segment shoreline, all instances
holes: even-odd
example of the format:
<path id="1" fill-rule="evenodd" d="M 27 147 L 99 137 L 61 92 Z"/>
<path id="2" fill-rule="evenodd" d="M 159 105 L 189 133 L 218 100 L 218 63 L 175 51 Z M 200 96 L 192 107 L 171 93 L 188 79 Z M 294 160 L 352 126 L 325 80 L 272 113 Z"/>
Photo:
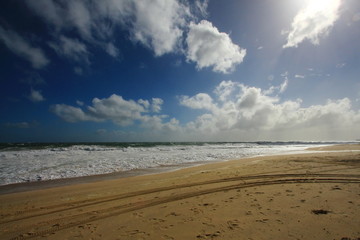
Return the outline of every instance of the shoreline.
<path id="1" fill-rule="evenodd" d="M 70 178 L 63 178 L 48 180 L 35 181 L 29 182 L 13 183 L 4 185 L 0 185 L 0 195 L 30 191 L 48 189 L 52 188 L 70 186 L 72 185 L 83 184 L 112 180 L 127 178 L 131 177 L 153 175 L 176 171 L 183 169 L 201 165 L 212 164 L 212 162 L 204 163 L 205 164 L 193 162 L 195 163 L 186 163 L 179 165 L 172 165 L 162 166 L 144 169 L 135 169 L 127 171 L 102 174 L 76 177 Z"/>
<path id="2" fill-rule="evenodd" d="M 336 146 L 336 151 L 327 148 L 317 153 L 309 153 L 258 157 L 201 165 L 169 172 L 99 181 L 0 195 L 0 238 L 7 239 L 90 239 L 234 239 L 260 239 L 356 239 L 360 237 L 360 198 L 360 145 L 350 146 Z"/>
<path id="3" fill-rule="evenodd" d="M 297 152 L 288 152 L 277 154 L 262 155 L 250 157 L 246 157 L 237 159 L 222 160 L 203 162 L 197 162 L 185 163 L 174 165 L 167 165 L 143 169 L 135 169 L 126 171 L 84 176 L 68 178 L 61 178 L 57 179 L 36 181 L 13 183 L 2 185 L 0 185 L 0 195 L 14 193 L 46 189 L 57 187 L 62 187 L 77 184 L 83 184 L 101 181 L 112 180 L 131 177 L 140 176 L 153 175 L 176 171 L 193 167 L 232 161 L 247 161 L 254 158 L 261 158 L 265 157 L 289 155 L 308 154 L 325 151 L 341 151 L 345 148 L 348 150 L 358 150 L 360 151 L 358 147 L 360 144 L 354 144 L 342 144 L 330 145 L 323 147 L 316 147 L 308 148 L 303 151 Z"/>
<path id="4" fill-rule="evenodd" d="M 49 144 L 39 149 L 31 145 L 25 147 L 24 151 L 8 151 L 0 152 L 0 156 L 3 168 L 1 175 L 1 186 L 10 184 L 34 182 L 40 182 L 58 179 L 75 178 L 84 176 L 101 175 L 117 172 L 124 173 L 126 175 L 133 170 L 138 169 L 156 169 L 162 166 L 178 165 L 180 168 L 188 163 L 197 163 L 204 164 L 248 157 L 260 155 L 280 154 L 284 152 L 303 150 L 309 147 L 332 145 L 331 143 L 323 143 L 317 142 L 312 144 L 307 142 L 291 142 L 287 143 L 283 142 L 243 143 L 220 143 L 209 144 L 205 143 L 201 144 L 184 143 L 176 144 L 164 143 L 161 145 L 150 143 L 146 144 L 144 143 L 134 146 L 129 143 L 116 147 L 112 144 L 108 143 L 101 145 L 69 145 L 66 147 L 59 144 Z"/>
<path id="5" fill-rule="evenodd" d="M 323 147 L 316 147 L 308 148 L 303 151 L 297 152 L 288 152 L 277 154 L 262 155 L 250 157 L 246 157 L 237 159 L 221 160 L 215 161 L 186 163 L 175 165 L 167 165 L 143 169 L 136 169 L 125 171 L 102 174 L 83 176 L 68 178 L 63 178 L 48 180 L 14 183 L 0 185 L 0 195 L 14 193 L 46 189 L 57 187 L 62 187 L 77 184 L 83 184 L 101 181 L 112 180 L 131 177 L 140 176 L 153 175 L 176 171 L 193 167 L 232 161 L 247 161 L 256 158 L 261 158 L 265 157 L 289 155 L 308 154 L 325 151 L 343 151 L 342 149 L 346 148 L 347 150 L 359 150 L 358 147 L 360 144 L 337 144 L 335 145 L 330 145 Z"/>

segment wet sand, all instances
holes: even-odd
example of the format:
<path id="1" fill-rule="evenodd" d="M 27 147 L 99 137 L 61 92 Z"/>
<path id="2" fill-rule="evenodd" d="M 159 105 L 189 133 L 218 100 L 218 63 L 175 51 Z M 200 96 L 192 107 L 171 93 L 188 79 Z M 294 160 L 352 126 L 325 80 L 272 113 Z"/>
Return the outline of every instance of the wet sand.
<path id="1" fill-rule="evenodd" d="M 360 238 L 360 145 L 342 145 L 331 148 L 316 149 L 324 152 L 294 155 L 261 157 L 210 164 L 159 174 L 107 180 L 0 195 L 0 239 L 182 239 L 326 239 L 351 240 Z"/>

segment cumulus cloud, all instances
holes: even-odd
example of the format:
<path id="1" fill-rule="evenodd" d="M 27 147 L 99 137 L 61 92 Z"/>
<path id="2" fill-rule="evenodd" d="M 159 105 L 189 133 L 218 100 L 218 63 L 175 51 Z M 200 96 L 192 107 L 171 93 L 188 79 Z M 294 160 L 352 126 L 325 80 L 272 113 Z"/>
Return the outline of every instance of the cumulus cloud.
<path id="1" fill-rule="evenodd" d="M 161 111 L 161 107 L 163 103 L 163 100 L 160 98 L 154 98 L 152 99 L 152 103 L 151 107 L 153 112 L 159 113 Z"/>
<path id="2" fill-rule="evenodd" d="M 304 8 L 300 10 L 293 20 L 292 24 L 292 28 L 290 32 L 284 32 L 288 34 L 287 39 L 287 43 L 282 48 L 295 47 L 306 39 L 307 39 L 315 45 L 319 44 L 320 38 L 321 37 L 326 35 L 330 32 L 331 28 L 339 17 L 339 9 L 341 4 L 341 0 L 331 0 L 327 1 L 321 0 L 311 0 L 313 1 L 308 1 L 308 5 Z"/>
<path id="3" fill-rule="evenodd" d="M 58 104 L 51 106 L 50 111 L 52 112 L 64 120 L 68 122 L 93 121 L 96 122 L 111 121 L 120 126 L 128 126 L 134 124 L 134 122 L 138 121 L 147 126 L 157 127 L 161 126 L 163 127 L 168 125 L 170 123 L 163 123 L 163 119 L 167 116 L 153 114 L 161 112 L 161 105 L 163 104 L 163 100 L 159 98 L 152 98 L 151 103 L 147 100 L 140 99 L 137 101 L 124 99 L 118 95 L 114 94 L 109 97 L 101 99 L 97 98 L 93 98 L 91 106 L 87 106 L 83 110 L 83 102 L 77 101 L 77 104 L 81 107 L 76 107 L 64 104 Z"/>
<path id="4" fill-rule="evenodd" d="M 285 134 L 287 139 L 291 137 L 299 139 L 303 138 L 307 139 L 311 138 L 318 139 L 322 137 L 328 137 L 339 138 L 339 132 L 354 129 L 360 122 L 360 112 L 351 109 L 351 101 L 347 98 L 335 100 L 328 100 L 324 105 L 314 105 L 307 107 L 301 107 L 302 99 L 282 101 L 278 94 L 285 90 L 283 86 L 289 82 L 285 79 L 281 87 L 275 88 L 271 91 L 245 85 L 230 81 L 225 81 L 221 82 L 214 92 L 217 99 L 206 94 L 198 94 L 192 97 L 184 96 L 180 99 L 180 104 L 193 109 L 199 109 L 207 112 L 198 116 L 195 120 L 189 122 L 186 126 L 187 131 L 197 136 L 220 136 L 226 132 L 228 139 L 236 139 L 237 134 L 265 137 L 264 133 L 270 134 L 272 140 L 282 136 L 281 133 Z M 239 135 L 237 139 L 242 139 Z"/>
<path id="5" fill-rule="evenodd" d="M 132 100 L 125 100 L 120 96 L 113 94 L 108 98 L 100 99 L 94 98 L 92 102 L 93 106 L 88 106 L 88 114 L 102 120 L 111 120 L 117 124 L 121 126 L 127 126 L 133 124 L 134 121 L 141 119 L 141 113 L 146 112 L 145 107 L 136 102 Z"/>
<path id="6" fill-rule="evenodd" d="M 225 102 L 234 92 L 236 83 L 232 81 L 223 81 L 215 88 L 214 92 L 218 97 L 220 101 Z"/>
<path id="7" fill-rule="evenodd" d="M 164 115 L 156 115 L 152 116 L 146 115 L 142 118 L 141 123 L 141 127 L 151 131 L 155 136 L 161 134 L 166 136 L 167 135 L 171 138 L 169 134 L 170 133 L 176 133 L 176 134 L 180 133 L 182 129 L 180 125 L 178 120 L 174 118 L 171 118 L 169 122 L 164 122 L 164 119 L 168 116 Z"/>
<path id="8" fill-rule="evenodd" d="M 188 107 L 194 109 L 204 109 L 211 110 L 215 108 L 216 107 L 213 103 L 213 101 L 211 97 L 208 94 L 204 93 L 200 93 L 192 97 L 185 96 L 181 96 L 180 99 L 180 104 Z"/>
<path id="9" fill-rule="evenodd" d="M 50 111 L 57 115 L 64 120 L 68 122 L 90 121 L 94 121 L 96 122 L 103 121 L 84 112 L 81 108 L 77 107 L 75 107 L 63 104 L 57 104 L 50 107 Z"/>
<path id="10" fill-rule="evenodd" d="M 189 26 L 189 32 L 186 39 L 187 47 L 187 51 L 186 55 L 188 60 L 196 63 L 198 70 L 207 67 L 212 67 L 213 71 L 217 72 L 226 73 L 232 72 L 237 64 L 242 62 L 246 54 L 246 50 L 233 43 L 228 34 L 220 32 L 209 22 L 203 19 L 200 23 L 196 24 L 192 21 Z"/>
<path id="11" fill-rule="evenodd" d="M 28 97 L 31 101 L 36 102 L 46 101 L 45 100 L 45 99 L 41 93 L 41 91 L 40 90 L 36 90 L 31 88 L 31 92 L 29 96 Z"/>
<path id="12" fill-rule="evenodd" d="M 65 121 L 70 122 L 90 121 L 97 122 L 111 121 L 121 127 L 132 126 L 144 128 L 141 134 L 137 133 L 138 139 L 154 139 L 183 141 L 200 140 L 204 141 L 215 140 L 232 140 L 236 141 L 245 140 L 262 140 L 266 139 L 275 140 L 283 139 L 316 140 L 326 140 L 346 138 L 360 134 L 357 127 L 360 123 L 360 111 L 354 111 L 351 106 L 351 102 L 348 98 L 329 100 L 325 103 L 304 107 L 301 99 L 289 100 L 282 100 L 283 86 L 289 82 L 285 78 L 283 83 L 279 86 L 273 86 L 268 89 L 264 89 L 248 86 L 232 81 L 222 81 L 215 89 L 212 94 L 204 93 L 199 93 L 192 96 L 179 96 L 179 104 L 194 111 L 199 111 L 199 115 L 194 119 L 186 123 L 181 124 L 177 119 L 161 114 L 162 99 L 156 98 L 149 100 L 140 99 L 136 100 L 126 100 L 115 94 L 103 99 L 94 98 L 90 106 L 73 106 L 62 104 L 58 104 L 51 106 L 50 110 Z"/>
<path id="13" fill-rule="evenodd" d="M 135 20 L 132 24 L 133 25 L 132 34 L 134 39 L 153 49 L 156 56 L 160 56 L 166 53 L 176 51 L 178 43 L 181 38 L 183 33 L 182 29 L 186 23 L 186 18 L 190 16 L 189 8 L 176 0 L 156 0 L 150 2 L 146 0 L 133 1 L 134 6 Z"/>
<path id="14" fill-rule="evenodd" d="M 144 0 L 134 1 L 117 1 L 107 0 L 100 3 L 96 1 L 96 6 L 99 16 L 97 27 L 103 29 L 97 32 L 112 34 L 112 30 L 108 28 L 106 24 L 101 24 L 103 18 L 106 17 L 105 20 L 110 19 L 114 24 L 122 27 L 129 31 L 133 41 L 138 42 L 154 51 L 155 56 L 160 56 L 167 53 L 176 52 L 178 49 L 182 36 L 185 27 L 189 18 L 192 18 L 189 7 L 180 1 L 174 0 L 160 0 L 148 1 Z"/>
<path id="15" fill-rule="evenodd" d="M 198 0 L 191 2 L 176 0 L 155 0 L 151 1 L 143 0 L 126 0 L 122 1 L 106 0 L 101 1 L 89 0 L 60 1 L 56 0 L 40 0 L 36 1 L 26 0 L 28 7 L 37 15 L 42 18 L 49 27 L 51 35 L 55 38 L 48 44 L 60 55 L 78 61 L 89 63 L 88 57 L 90 53 L 88 49 L 95 47 L 100 47 L 110 56 L 119 58 L 121 53 L 114 40 L 118 29 L 127 31 L 130 40 L 152 50 L 155 56 L 160 56 L 170 53 L 185 54 L 188 61 L 196 63 L 198 70 L 209 66 L 216 72 L 227 73 L 232 72 L 237 64 L 242 62 L 246 54 L 246 50 L 233 43 L 228 34 L 220 32 L 216 27 L 206 20 L 196 23 L 198 20 L 197 16 L 206 17 L 207 13 L 208 0 Z M 87 47 L 88 43 L 92 47 Z"/>
<path id="16" fill-rule="evenodd" d="M 40 48 L 32 46 L 32 45 L 21 36 L 17 33 L 11 30 L 7 30 L 3 28 L 0 25 L 0 40 L 4 43 L 7 48 L 17 55 L 23 58 L 31 63 L 34 68 L 39 69 L 43 68 L 44 67 L 49 63 L 48 59 Z"/>

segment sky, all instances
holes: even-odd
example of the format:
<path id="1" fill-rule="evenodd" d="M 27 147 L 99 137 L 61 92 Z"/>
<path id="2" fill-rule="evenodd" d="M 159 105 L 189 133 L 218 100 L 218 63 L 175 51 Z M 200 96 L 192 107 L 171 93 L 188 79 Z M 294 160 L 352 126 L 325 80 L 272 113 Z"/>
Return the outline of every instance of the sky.
<path id="1" fill-rule="evenodd" d="M 347 141 L 360 139 L 360 1 L 354 0 L 167 0 L 13 0 L 0 2 L 0 142 L 151 141 Z"/>

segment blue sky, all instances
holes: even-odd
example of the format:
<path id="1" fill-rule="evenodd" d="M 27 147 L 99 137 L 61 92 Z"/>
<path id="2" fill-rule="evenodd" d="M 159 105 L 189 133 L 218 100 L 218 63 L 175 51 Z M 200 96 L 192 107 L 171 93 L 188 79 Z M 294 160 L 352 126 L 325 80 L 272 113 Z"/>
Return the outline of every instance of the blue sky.
<path id="1" fill-rule="evenodd" d="M 40 0 L 13 0 L 0 2 L 0 97 L 0 142 L 39 141 L 265 141 L 314 140 L 354 140 L 360 138 L 360 3 L 356 0 L 230 0 L 226 1 L 144 0 L 76 0 L 72 1 Z"/>

